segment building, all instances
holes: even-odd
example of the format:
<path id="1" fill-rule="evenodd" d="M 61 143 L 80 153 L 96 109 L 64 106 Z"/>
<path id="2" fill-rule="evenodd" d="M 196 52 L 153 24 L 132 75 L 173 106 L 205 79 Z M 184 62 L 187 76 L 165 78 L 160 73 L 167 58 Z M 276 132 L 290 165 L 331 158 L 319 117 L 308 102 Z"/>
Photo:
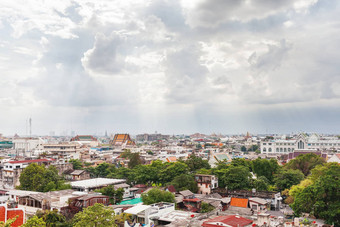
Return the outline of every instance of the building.
<path id="1" fill-rule="evenodd" d="M 6 223 L 5 222 L 9 219 L 17 218 L 16 219 L 10 226 L 13 227 L 17 227 L 21 226 L 25 223 L 26 217 L 26 215 L 25 210 L 18 208 L 10 209 L 5 205 L 0 205 L 0 222 Z"/>
<path id="2" fill-rule="evenodd" d="M 144 133 L 146 134 L 140 134 L 136 136 L 136 140 L 138 141 L 142 141 L 149 142 L 163 140 L 167 140 L 171 137 L 169 135 L 165 135 L 154 133 L 156 134 L 148 134 Z"/>
<path id="3" fill-rule="evenodd" d="M 131 138 L 129 134 L 115 134 L 115 135 L 112 141 L 110 141 L 110 144 L 114 146 L 124 146 L 128 145 L 132 146 L 136 144 L 135 143 Z"/>
<path id="4" fill-rule="evenodd" d="M 98 139 L 90 135 L 78 135 L 74 137 L 69 141 L 78 143 L 82 145 L 86 145 L 92 147 L 97 147 L 99 144 Z"/>
<path id="5" fill-rule="evenodd" d="M 83 180 L 90 179 L 90 173 L 89 173 L 85 170 L 75 170 L 71 172 L 70 175 L 72 176 L 71 180 L 75 181 L 79 180 Z"/>
<path id="6" fill-rule="evenodd" d="M 165 223 L 158 223 L 162 216 L 164 216 L 174 211 L 175 211 L 175 204 L 171 203 L 161 202 L 163 203 L 158 203 L 150 205 L 145 205 L 139 204 L 135 206 L 124 211 L 124 213 L 130 214 L 132 215 L 132 219 L 134 224 L 129 223 L 126 221 L 123 227 L 138 226 L 151 227 L 160 224 L 168 224 L 171 222 L 165 221 Z"/>
<path id="7" fill-rule="evenodd" d="M 44 144 L 44 140 L 40 138 L 34 138 L 28 137 L 30 138 L 17 138 L 13 139 L 14 148 L 17 152 L 18 154 L 21 153 L 24 155 L 22 156 L 26 156 L 26 152 L 30 152 L 31 154 L 40 153 L 42 152 L 42 144 Z"/>
<path id="8" fill-rule="evenodd" d="M 329 158 L 327 162 L 335 162 L 340 163 L 340 153 L 336 153 L 338 154 L 334 154 L 330 159 Z"/>
<path id="9" fill-rule="evenodd" d="M 79 151 L 80 153 L 80 144 L 74 143 L 62 143 L 58 144 L 43 144 L 43 150 L 49 154 L 64 158 L 64 159 L 68 159 L 74 156 L 78 156 L 76 155 Z"/>
<path id="10" fill-rule="evenodd" d="M 100 189 L 107 186 L 111 185 L 115 185 L 124 183 L 127 181 L 124 179 L 120 179 L 102 178 L 93 178 L 95 179 L 91 179 L 76 181 L 70 183 L 73 190 L 74 189 L 79 191 L 83 191 L 87 192 L 92 191 L 96 189 Z"/>
<path id="11" fill-rule="evenodd" d="M 14 146 L 12 141 L 0 141 L 0 150 L 13 148 L 13 146 Z"/>
<path id="12" fill-rule="evenodd" d="M 8 188 L 12 188 L 17 186 L 20 185 L 19 179 L 20 175 L 24 168 L 26 168 L 29 164 L 34 163 L 38 164 L 39 165 L 43 165 L 47 166 L 54 162 L 56 160 L 47 158 L 45 159 L 24 160 L 20 161 L 9 161 L 3 164 L 4 166 L 2 170 L 2 179 L 4 186 Z"/>
<path id="13" fill-rule="evenodd" d="M 226 216 L 219 216 L 208 220 L 203 222 L 202 226 L 205 227 L 219 227 L 223 226 L 228 227 L 243 227 L 252 226 L 253 221 L 249 219 L 236 215 L 230 215 Z"/>
<path id="14" fill-rule="evenodd" d="M 335 138 L 322 138 L 315 134 L 308 136 L 305 134 L 299 134 L 296 138 L 286 139 L 266 139 L 260 142 L 260 147 L 261 153 L 289 153 L 294 151 L 298 149 L 299 150 L 340 150 L 340 140 Z"/>
<path id="15" fill-rule="evenodd" d="M 212 191 L 212 189 L 218 188 L 218 179 L 215 175 L 197 174 L 195 176 L 195 180 L 197 183 L 198 189 L 198 193 L 201 194 L 210 194 Z"/>

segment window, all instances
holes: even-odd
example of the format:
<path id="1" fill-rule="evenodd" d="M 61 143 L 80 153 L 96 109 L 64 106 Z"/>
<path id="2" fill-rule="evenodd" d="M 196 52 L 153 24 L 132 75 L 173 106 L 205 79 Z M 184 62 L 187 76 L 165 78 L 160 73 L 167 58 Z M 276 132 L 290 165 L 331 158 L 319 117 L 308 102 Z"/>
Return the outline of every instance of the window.
<path id="1" fill-rule="evenodd" d="M 266 148 L 263 148 L 263 152 L 266 152 Z"/>
<path id="2" fill-rule="evenodd" d="M 272 148 L 270 148 L 269 147 L 268 152 L 272 152 Z"/>
<path id="3" fill-rule="evenodd" d="M 279 148 L 276 148 L 276 152 L 279 152 Z"/>
<path id="4" fill-rule="evenodd" d="M 263 143 L 263 145 L 266 145 L 266 143 Z"/>

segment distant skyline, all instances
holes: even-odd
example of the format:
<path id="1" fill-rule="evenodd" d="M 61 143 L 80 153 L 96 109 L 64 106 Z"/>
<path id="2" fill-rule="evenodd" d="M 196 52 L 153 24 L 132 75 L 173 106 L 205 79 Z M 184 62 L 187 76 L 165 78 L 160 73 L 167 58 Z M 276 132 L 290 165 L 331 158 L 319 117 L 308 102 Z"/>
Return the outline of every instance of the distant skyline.
<path id="1" fill-rule="evenodd" d="M 340 134 L 340 2 L 336 0 L 288 0 L 284 1 L 244 0 L 153 0 L 141 1 L 83 0 L 61 1 L 21 0 L 2 0 L 0 4 L 0 131 L 3 135 L 26 134 L 26 120 L 32 117 L 32 134 L 47 135 L 53 130 L 57 134 L 66 130 L 82 134 L 109 132 L 124 132 L 133 134 L 158 132 L 166 134 L 217 133 L 227 134 L 250 133 L 275 133 L 308 132 Z"/>

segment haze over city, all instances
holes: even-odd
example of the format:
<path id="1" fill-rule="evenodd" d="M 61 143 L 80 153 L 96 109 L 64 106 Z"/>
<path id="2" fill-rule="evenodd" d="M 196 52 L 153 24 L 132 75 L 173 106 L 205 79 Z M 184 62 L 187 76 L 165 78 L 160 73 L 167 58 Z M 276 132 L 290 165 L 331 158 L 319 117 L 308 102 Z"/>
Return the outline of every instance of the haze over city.
<path id="1" fill-rule="evenodd" d="M 110 132 L 128 132 L 132 134 L 156 131 L 169 134 L 202 132 L 207 133 L 281 133 L 300 132 L 339 133 L 340 117 L 340 77 L 338 64 L 340 57 L 340 15 L 339 0 L 238 1 L 210 0 L 156 1 L 106 1 L 84 0 L 65 1 L 0 1 L 0 98 L 1 112 L 0 117 L 1 131 L 4 135 L 23 134 L 27 133 L 27 120 L 32 117 L 32 129 L 34 134 L 47 134 L 51 131 L 59 132 L 68 131 L 86 134 Z"/>

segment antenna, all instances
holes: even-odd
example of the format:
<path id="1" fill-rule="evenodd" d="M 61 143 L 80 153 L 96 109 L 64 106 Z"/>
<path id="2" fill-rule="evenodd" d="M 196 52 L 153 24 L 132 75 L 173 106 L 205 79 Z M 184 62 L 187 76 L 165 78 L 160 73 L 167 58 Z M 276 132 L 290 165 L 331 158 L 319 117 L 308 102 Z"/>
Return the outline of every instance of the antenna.
<path id="1" fill-rule="evenodd" d="M 29 118 L 29 125 L 30 135 L 30 139 L 32 136 L 32 120 L 33 119 Z"/>

